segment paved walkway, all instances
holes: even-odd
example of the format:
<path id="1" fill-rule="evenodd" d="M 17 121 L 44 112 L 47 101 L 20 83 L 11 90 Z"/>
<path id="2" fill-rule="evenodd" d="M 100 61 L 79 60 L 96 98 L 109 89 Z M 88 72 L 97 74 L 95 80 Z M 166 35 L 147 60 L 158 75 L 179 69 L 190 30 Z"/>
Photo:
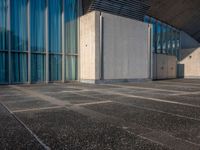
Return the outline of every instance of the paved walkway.
<path id="1" fill-rule="evenodd" d="M 200 80 L 180 80 L 171 80 L 136 83 L 120 83 L 95 85 L 75 83 L 39 85 L 20 85 L 0 86 L 0 149 L 56 149 L 79 150 L 144 150 L 148 149 L 157 150 L 173 149 L 178 150 L 200 150 Z"/>

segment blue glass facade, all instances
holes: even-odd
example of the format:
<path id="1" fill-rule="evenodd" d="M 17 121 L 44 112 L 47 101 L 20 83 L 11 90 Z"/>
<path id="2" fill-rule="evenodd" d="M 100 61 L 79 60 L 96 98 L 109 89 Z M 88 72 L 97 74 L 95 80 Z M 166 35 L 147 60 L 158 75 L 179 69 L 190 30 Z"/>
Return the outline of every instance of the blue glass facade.
<path id="1" fill-rule="evenodd" d="M 52 81 L 57 81 L 62 80 L 62 10 L 63 12 L 62 5 L 62 0 L 49 0 L 49 11 L 48 9 L 49 15 L 48 23 L 49 35 L 49 55 L 50 53 L 49 60 L 49 80 Z"/>
<path id="2" fill-rule="evenodd" d="M 7 6 L 6 0 L 1 0 L 0 3 L 0 19 L 1 17 L 0 26 L 0 62 L 1 60 L 0 65 L 0 84 L 3 84 L 8 83 L 8 68 L 9 70 L 8 65 L 8 40 L 7 23 L 7 9 L 6 4 Z"/>
<path id="3" fill-rule="evenodd" d="M 10 14 L 11 40 L 11 82 L 14 83 L 24 83 L 28 82 L 28 30 L 27 5 L 28 1 L 26 0 L 10 0 Z"/>
<path id="4" fill-rule="evenodd" d="M 77 80 L 77 59 L 78 55 L 77 44 L 77 28 L 78 24 L 77 21 L 79 9 L 79 0 L 0 0 L 0 55 L 0 84 L 28 83 L 56 81 L 73 80 Z"/>
<path id="5" fill-rule="evenodd" d="M 178 52 L 180 48 L 180 31 L 154 18 L 147 16 L 145 16 L 144 21 L 145 22 L 151 24 L 152 24 L 152 38 L 153 36 L 152 45 L 152 50 L 154 53 L 163 54 L 178 56 Z"/>
<path id="6" fill-rule="evenodd" d="M 66 80 L 76 80 L 77 78 L 77 56 L 78 52 L 77 43 L 77 34 L 78 36 L 77 29 L 77 23 L 78 9 L 76 6 L 78 6 L 78 1 L 76 0 L 64 0 L 65 4 L 63 5 L 67 6 L 65 10 L 64 25 L 65 23 L 65 38 L 66 36 L 65 43 L 65 55 L 66 73 L 65 71 L 66 76 Z"/>
<path id="7" fill-rule="evenodd" d="M 46 40 L 45 33 L 46 35 L 45 28 L 45 19 L 46 1 L 44 0 L 30 0 L 30 42 L 31 60 L 31 78 L 32 82 L 41 82 L 46 80 L 46 54 L 45 56 L 46 48 Z"/>

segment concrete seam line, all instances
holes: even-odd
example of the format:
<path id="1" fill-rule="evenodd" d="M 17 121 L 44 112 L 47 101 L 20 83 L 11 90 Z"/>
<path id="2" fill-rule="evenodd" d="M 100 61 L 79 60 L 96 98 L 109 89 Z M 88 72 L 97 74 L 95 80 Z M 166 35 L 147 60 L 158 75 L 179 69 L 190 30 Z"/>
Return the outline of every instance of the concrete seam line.
<path id="1" fill-rule="evenodd" d="M 46 150 L 50 150 L 50 147 L 49 147 L 44 143 L 42 141 L 33 131 L 30 131 L 32 130 L 28 128 L 30 127 L 26 126 L 26 124 L 21 121 L 12 111 L 10 111 L 8 107 L 1 103 L 0 103 L 3 107 L 4 105 L 4 109 L 5 107 L 6 109 L 19 123 L 33 136 Z"/>
<path id="2" fill-rule="evenodd" d="M 195 87 L 197 88 L 198 85 L 199 86 L 200 84 L 196 83 L 191 83 L 181 82 L 176 82 L 164 81 L 160 81 L 157 83 L 161 82 L 159 83 L 178 83 L 180 86 L 180 83 L 183 84 L 188 85 L 192 85 L 192 87 Z M 196 87 L 193 85 L 197 85 Z"/>
<path id="3" fill-rule="evenodd" d="M 152 111 L 160 113 L 167 114 L 173 116 L 187 119 L 191 120 L 198 121 L 200 122 L 200 119 L 195 118 L 191 117 L 189 117 L 182 115 L 171 113 L 170 113 L 163 111 L 155 109 L 144 107 L 139 106 L 131 104 L 129 104 L 118 102 L 113 102 L 115 103 L 122 104 L 123 105 L 135 107 L 141 109 Z"/>
<path id="4" fill-rule="evenodd" d="M 170 94 L 170 95 L 175 96 L 180 96 L 184 95 L 182 96 L 187 95 L 195 95 L 200 94 L 200 91 L 196 91 L 198 92 L 193 92 L 187 93 L 189 92 L 183 92 L 174 94 Z"/>
<path id="5" fill-rule="evenodd" d="M 167 114 L 173 116 L 184 118 L 197 121 L 200 121 L 200 119 L 198 119 L 194 118 L 181 115 L 172 113 L 170 113 L 158 110 L 145 107 L 142 107 L 130 104 L 130 105 L 123 103 L 118 102 L 110 100 L 108 100 L 108 103 L 110 103 L 110 102 L 122 104 L 135 107 L 142 109 L 143 109 L 156 112 Z M 158 102 L 170 103 L 165 101 L 165 100 L 161 101 Z M 98 104 L 103 104 L 104 102 L 101 103 L 100 101 Z M 196 106 L 192 106 L 194 105 L 190 106 L 191 107 L 198 107 Z M 93 96 L 93 98 L 99 98 L 94 96 Z M 79 106 L 84 106 L 84 104 L 82 105 L 80 104 Z M 94 105 L 92 103 L 88 105 Z M 145 100 L 148 100 L 146 97 Z M 172 104 L 176 104 L 178 103 L 174 103 Z M 181 105 L 183 104 L 179 104 L 177 105 Z M 118 94 L 120 93 L 115 93 Z M 154 101 L 153 99 L 152 101 Z M 106 100 L 105 102 L 107 102 Z M 200 109 L 200 106 L 199 107 Z"/>
<path id="6" fill-rule="evenodd" d="M 127 130 L 129 129 L 124 129 L 123 127 L 119 126 L 121 129 L 129 133 L 130 134 L 136 135 L 135 136 L 145 140 L 147 140 L 153 143 L 158 144 L 164 146 L 168 146 L 165 144 L 152 139 L 145 137 L 145 134 L 139 134 L 135 134 L 134 132 Z M 67 109 L 80 113 L 91 118 L 93 118 L 98 119 L 95 117 L 91 117 L 95 114 L 91 113 L 87 114 L 82 112 L 81 110 L 80 112 L 80 109 L 76 109 L 80 106 L 73 106 L 69 107 L 64 107 Z M 110 120 L 114 120 L 113 119 L 117 121 L 117 120 L 122 122 L 123 119 L 118 118 L 114 116 L 112 116 L 105 114 L 100 113 L 102 112 L 97 112 L 93 110 L 91 110 L 89 109 L 89 111 L 94 112 L 95 112 L 99 115 L 101 115 L 101 118 L 113 118 Z M 184 139 L 182 139 L 175 137 L 172 135 L 168 133 L 168 135 L 169 135 L 175 139 L 178 140 L 182 140 L 183 142 L 191 144 L 195 146 L 200 146 L 199 144 L 193 143 Z M 151 130 L 151 132 L 152 132 L 157 131 L 150 128 L 142 127 L 143 128 Z M 129 124 L 125 125 L 129 128 L 131 128 L 131 124 Z M 88 110 L 87 108 L 80 107 L 82 109 L 87 110 Z M 149 132 L 147 133 L 146 134 L 151 133 Z M 102 121 L 101 119 L 100 121 Z M 162 130 L 161 132 L 163 132 Z M 164 133 L 166 133 L 165 131 Z"/>
<path id="7" fill-rule="evenodd" d="M 18 110 L 12 111 L 13 113 L 24 112 L 33 111 L 44 110 L 55 109 L 64 108 L 64 106 L 56 106 L 54 107 L 50 107 L 36 108 L 28 109 Z"/>
<path id="8" fill-rule="evenodd" d="M 186 139 L 182 139 L 178 137 L 175 137 L 167 132 L 160 131 L 162 132 L 166 135 L 171 137 L 172 138 L 177 139 L 175 140 L 183 141 L 189 144 L 196 146 L 199 146 L 197 147 L 200 148 L 200 144 L 195 143 L 187 140 Z M 139 135 L 144 136 L 145 136 L 149 134 L 150 132 L 149 133 L 141 134 Z M 153 130 L 152 133 L 154 132 Z M 199 150 L 200 150 L 200 149 L 197 149 Z"/>
<path id="9" fill-rule="evenodd" d="M 165 87 L 167 86 L 176 87 L 183 87 L 183 85 L 177 84 L 169 84 L 171 83 L 166 84 L 162 84 L 162 82 L 160 83 L 156 83 L 157 85 Z M 198 88 L 195 86 L 188 86 L 191 88 Z M 185 86 L 185 85 L 184 84 L 184 86 Z"/>
<path id="10" fill-rule="evenodd" d="M 13 85 L 10 85 L 10 87 L 18 90 L 23 92 L 27 94 L 27 93 L 33 96 L 34 97 L 40 98 L 44 100 L 45 101 L 47 101 L 51 103 L 52 104 L 58 105 L 61 106 L 69 105 L 72 104 L 68 101 L 63 101 L 50 96 L 46 95 L 33 91 L 26 89 L 25 88 Z"/>
<path id="11" fill-rule="evenodd" d="M 182 103 L 173 101 L 163 100 L 164 99 L 151 98 L 147 97 L 139 96 L 132 95 L 119 93 L 111 92 L 109 93 L 114 94 L 127 97 L 131 97 L 141 99 L 155 101 L 161 102 L 174 104 L 186 106 L 198 108 L 200 108 L 200 106 L 190 104 L 186 103 Z"/>
<path id="12" fill-rule="evenodd" d="M 166 103 L 181 105 L 191 107 L 200 108 L 200 106 L 186 103 L 182 103 L 174 101 L 170 101 L 156 98 L 146 97 L 133 95 L 118 93 L 114 92 L 110 92 L 98 90 L 91 90 L 97 92 L 101 94 L 102 94 L 102 91 L 105 95 L 105 93 L 109 94 L 113 94 L 126 97 L 130 97 L 137 98 L 141 99 L 154 101 Z M 102 99 L 106 100 L 105 98 L 101 98 L 94 96 L 90 96 L 82 94 L 76 93 L 74 93 L 74 94 L 88 97 Z"/>
<path id="13" fill-rule="evenodd" d="M 103 104 L 108 103 L 112 103 L 113 101 L 108 100 L 106 101 L 95 102 L 85 103 L 79 104 L 75 104 L 73 105 L 79 106 L 83 106 L 92 105 Z"/>
<path id="14" fill-rule="evenodd" d="M 170 90 L 164 89 L 152 88 L 144 87 L 132 86 L 120 85 L 108 84 L 106 85 L 110 85 L 123 88 L 136 89 L 144 89 L 158 91 L 163 91 L 175 93 L 181 92 L 185 92 L 184 91 Z M 105 85 L 107 84 L 103 84 L 101 85 Z"/>

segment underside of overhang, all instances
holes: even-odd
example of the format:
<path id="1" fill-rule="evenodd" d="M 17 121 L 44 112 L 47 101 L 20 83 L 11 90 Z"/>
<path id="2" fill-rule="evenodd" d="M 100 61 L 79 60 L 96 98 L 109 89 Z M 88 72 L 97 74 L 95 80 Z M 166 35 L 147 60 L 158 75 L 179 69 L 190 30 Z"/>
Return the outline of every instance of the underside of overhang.
<path id="1" fill-rule="evenodd" d="M 149 0 L 149 3 L 150 7 L 147 13 L 149 15 L 167 23 L 175 27 L 184 31 L 189 34 L 198 41 L 200 42 L 200 0 Z"/>
<path id="2" fill-rule="evenodd" d="M 179 29 L 184 31 L 190 35 L 195 39 L 200 42 L 200 0 L 83 0 L 84 12 L 89 12 L 95 10 L 103 11 L 118 15 L 136 19 L 139 20 L 143 20 L 144 15 L 148 15 L 160 20 Z"/>

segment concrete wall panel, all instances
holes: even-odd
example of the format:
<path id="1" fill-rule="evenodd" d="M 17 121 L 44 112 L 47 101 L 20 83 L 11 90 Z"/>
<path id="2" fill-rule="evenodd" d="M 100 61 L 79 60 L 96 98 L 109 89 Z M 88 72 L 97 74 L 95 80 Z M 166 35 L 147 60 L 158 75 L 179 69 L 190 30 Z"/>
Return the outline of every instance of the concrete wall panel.
<path id="1" fill-rule="evenodd" d="M 149 61 L 148 40 L 148 25 L 142 22 L 137 21 L 126 18 L 105 13 L 102 13 L 103 19 L 103 41 L 104 63 L 104 79 L 147 79 L 149 76 L 149 67 L 150 59 Z"/>
<path id="2" fill-rule="evenodd" d="M 80 80 L 94 80 L 97 78 L 99 78 L 99 70 L 95 68 L 99 68 L 97 67 L 99 59 L 97 56 L 99 51 L 99 19 L 100 13 L 98 12 L 92 12 L 80 18 Z"/>
<path id="3" fill-rule="evenodd" d="M 163 54 L 154 54 L 154 78 L 152 79 L 165 79 L 176 78 L 177 76 L 177 61 L 175 56 L 170 56 Z"/>
<path id="4" fill-rule="evenodd" d="M 191 49 L 185 49 L 181 50 L 180 54 L 179 69 L 178 67 L 179 71 L 179 75 L 180 77 L 191 78 L 200 78 L 200 48 L 195 48 Z"/>
<path id="5" fill-rule="evenodd" d="M 150 55 L 148 43 L 149 43 L 149 29 L 148 24 L 130 19 L 122 17 L 100 12 L 94 11 L 80 18 L 80 80 L 83 82 L 95 82 L 101 79 L 101 74 L 104 80 L 111 80 L 144 79 L 148 79 L 150 75 Z M 102 27 L 101 31 L 101 26 L 100 15 L 102 16 L 103 20 Z M 102 51 L 103 53 L 103 58 L 102 55 Z"/>

